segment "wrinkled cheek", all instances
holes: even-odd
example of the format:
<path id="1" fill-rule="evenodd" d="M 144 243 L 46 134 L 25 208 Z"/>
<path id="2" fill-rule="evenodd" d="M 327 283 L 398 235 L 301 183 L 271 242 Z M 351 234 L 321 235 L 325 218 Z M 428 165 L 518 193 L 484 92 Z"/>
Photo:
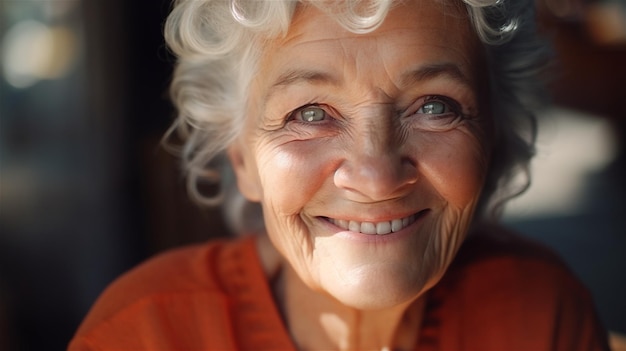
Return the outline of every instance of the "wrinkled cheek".
<path id="1" fill-rule="evenodd" d="M 432 233 L 428 256 L 430 256 L 438 275 L 442 274 L 452 261 L 465 238 L 474 216 L 474 210 L 481 193 L 487 169 L 488 159 L 484 152 L 483 145 L 476 140 L 469 140 L 465 137 L 457 139 L 449 139 L 450 143 L 439 143 L 440 147 L 422 158 L 423 171 L 433 187 L 443 202 L 443 207 L 438 209 L 440 212 L 432 223 Z"/>
<path id="2" fill-rule="evenodd" d="M 310 231 L 306 216 L 302 213 L 322 186 L 325 176 L 321 172 L 323 160 L 306 153 L 302 148 L 292 147 L 282 147 L 257 157 L 260 171 L 263 190 L 263 199 L 262 203 L 267 232 L 273 244 L 298 272 L 302 279 L 309 281 L 311 276 L 312 257 L 315 250 L 315 243 Z"/>
<path id="3" fill-rule="evenodd" d="M 486 162 L 482 154 L 478 153 L 478 149 L 467 148 L 460 151 L 445 164 L 440 166 L 442 177 L 439 184 L 435 185 L 439 193 L 445 200 L 446 204 L 438 221 L 440 235 L 437 238 L 437 249 L 440 253 L 440 265 L 446 266 L 451 262 L 464 239 L 474 217 L 474 211 L 482 190 L 487 167 Z"/>
<path id="4" fill-rule="evenodd" d="M 471 217 L 465 212 L 461 210 L 449 208 L 445 212 L 440 214 L 437 218 L 433 218 L 424 229 L 428 235 L 428 241 L 420 261 L 417 268 L 419 269 L 418 280 L 423 281 L 423 286 L 425 290 L 433 287 L 442 277 L 453 260 L 465 237 L 467 228 L 465 218 Z"/>
<path id="5" fill-rule="evenodd" d="M 308 201 L 312 198 L 323 182 L 323 175 L 319 173 L 322 166 L 321 160 L 313 156 L 310 156 L 294 147 L 286 147 L 275 151 L 270 155 L 260 158 L 260 162 L 263 164 L 261 174 L 263 175 L 262 184 L 264 191 L 264 201 L 271 203 L 274 210 L 281 214 L 286 216 L 300 213 Z"/>
<path id="6" fill-rule="evenodd" d="M 472 207 L 468 207 L 461 209 L 449 207 L 438 222 L 439 232 L 434 241 L 434 251 L 438 253 L 438 264 L 440 268 L 446 268 L 452 261 L 465 238 L 472 219 Z"/>
<path id="7" fill-rule="evenodd" d="M 422 170 L 440 196 L 446 203 L 462 212 L 468 207 L 473 207 L 480 196 L 487 170 L 488 163 L 488 159 L 479 143 L 472 143 L 452 144 L 451 147 L 442 147 L 426 155 L 421 162 Z"/>

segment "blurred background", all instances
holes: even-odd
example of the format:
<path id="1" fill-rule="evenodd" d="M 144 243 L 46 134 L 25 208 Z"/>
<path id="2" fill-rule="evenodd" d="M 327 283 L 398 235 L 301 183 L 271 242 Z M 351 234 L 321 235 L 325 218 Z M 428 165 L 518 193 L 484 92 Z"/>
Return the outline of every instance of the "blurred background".
<path id="1" fill-rule="evenodd" d="M 166 94 L 173 60 L 162 43 L 162 24 L 171 4 L 166 0 L 0 0 L 0 350 L 63 350 L 94 299 L 112 279 L 144 259 L 168 248 L 227 234 L 218 211 L 198 208 L 187 198 L 177 159 L 163 150 L 159 143 L 174 114 Z M 511 204 L 504 221 L 525 234 L 550 245 L 569 263 L 573 270 L 590 288 L 606 327 L 626 334 L 626 171 L 624 149 L 626 126 L 626 0 L 538 0 L 543 28 L 554 41 L 559 63 L 553 71 L 553 106 L 541 113 L 538 157 L 533 165 L 534 183 L 529 192 Z"/>

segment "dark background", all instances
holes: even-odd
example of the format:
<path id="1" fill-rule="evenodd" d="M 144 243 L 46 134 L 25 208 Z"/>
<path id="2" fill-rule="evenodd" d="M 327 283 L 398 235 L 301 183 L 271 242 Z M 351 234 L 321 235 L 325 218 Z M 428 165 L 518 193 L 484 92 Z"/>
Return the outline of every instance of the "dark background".
<path id="1" fill-rule="evenodd" d="M 163 44 L 162 26 L 170 5 L 166 0 L 138 1 L 54 0 L 48 1 L 0 0 L 0 39 L 6 45 L 9 32 L 24 20 L 35 20 L 50 27 L 63 27 L 75 34 L 74 57 L 63 76 L 45 77 L 27 86 L 14 86 L 5 67 L 0 85 L 0 350 L 63 350 L 94 299 L 112 279 L 144 259 L 165 249 L 228 234 L 217 211 L 198 208 L 187 199 L 177 158 L 164 151 L 159 142 L 175 115 L 166 95 L 173 61 Z M 556 248 L 591 289 L 608 328 L 626 333 L 626 230 L 624 153 L 620 151 L 611 164 L 587 177 L 587 207 L 568 215 L 510 219 L 508 224 Z M 609 123 L 622 142 L 626 107 L 626 47 L 623 42 L 603 42 L 592 36 L 585 22 L 586 8 L 569 8 L 560 12 L 551 7 L 544 11 L 543 21 L 562 61 L 553 86 L 556 105 L 593 113 Z"/>
<path id="2" fill-rule="evenodd" d="M 161 0 L 143 1 L 108 0 L 104 1 L 30 1 L 0 1 L 0 38 L 23 20 L 34 20 L 52 27 L 61 26 L 74 32 L 76 56 L 64 76 L 54 79 L 43 79 L 28 87 L 14 87 L 3 78 L 0 82 L 0 181 L 0 350 L 62 350 L 95 298 L 112 279 L 147 257 L 167 248 L 226 234 L 217 211 L 201 209 L 187 199 L 178 159 L 161 148 L 160 139 L 171 123 L 174 115 L 167 93 L 173 60 L 164 46 L 161 32 L 164 19 L 169 10 L 169 2 Z"/>

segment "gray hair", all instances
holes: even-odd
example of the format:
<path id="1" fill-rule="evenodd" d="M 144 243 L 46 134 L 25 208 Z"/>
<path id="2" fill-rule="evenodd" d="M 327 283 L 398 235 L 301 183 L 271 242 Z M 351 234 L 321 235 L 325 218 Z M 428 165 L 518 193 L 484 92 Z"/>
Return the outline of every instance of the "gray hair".
<path id="1" fill-rule="evenodd" d="M 200 204 L 215 205 L 224 202 L 227 220 L 235 231 L 259 230 L 263 227 L 259 205 L 248 203 L 237 190 L 233 174 L 223 152 L 239 134 L 244 122 L 249 83 L 253 77 L 263 42 L 286 34 L 294 12 L 299 3 L 308 1 L 176 0 L 165 25 L 165 40 L 178 59 L 171 85 L 171 96 L 179 115 L 165 137 L 177 131 L 185 141 L 181 151 L 190 196 Z M 528 164 L 533 155 L 536 132 L 535 119 L 531 109 L 542 95 L 538 74 L 547 57 L 546 44 L 537 37 L 533 0 L 453 0 L 458 6 L 464 4 L 477 35 L 483 42 L 488 63 L 491 110 L 494 117 L 495 139 L 491 163 L 478 209 L 479 213 L 497 216 L 506 201 L 524 191 L 530 183 Z M 366 33 L 375 30 L 383 21 L 392 5 L 392 0 L 311 1 L 310 5 L 320 8 L 347 29 L 355 33 Z M 199 191 L 201 183 L 219 184 L 221 189 L 217 195 L 208 196 Z M 523 179 L 521 183 L 515 181 L 520 174 Z"/>

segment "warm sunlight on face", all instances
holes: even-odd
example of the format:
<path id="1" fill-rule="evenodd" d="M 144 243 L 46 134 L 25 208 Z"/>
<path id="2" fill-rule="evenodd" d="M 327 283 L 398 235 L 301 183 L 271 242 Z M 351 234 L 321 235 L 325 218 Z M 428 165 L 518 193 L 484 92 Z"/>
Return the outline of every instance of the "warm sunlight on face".
<path id="1" fill-rule="evenodd" d="M 346 305 L 362 309 L 386 308 L 409 302 L 438 281 L 459 247 L 471 222 L 488 164 L 487 116 L 481 114 L 479 93 L 481 64 L 478 40 L 473 33 L 464 8 L 433 1 L 421 1 L 395 7 L 382 26 L 373 33 L 362 35 L 349 32 L 314 8 L 298 8 L 288 35 L 265 46 L 258 73 L 253 81 L 246 130 L 230 150 L 241 190 L 250 200 L 262 202 L 267 231 L 271 241 L 309 287 L 329 294 Z"/>

